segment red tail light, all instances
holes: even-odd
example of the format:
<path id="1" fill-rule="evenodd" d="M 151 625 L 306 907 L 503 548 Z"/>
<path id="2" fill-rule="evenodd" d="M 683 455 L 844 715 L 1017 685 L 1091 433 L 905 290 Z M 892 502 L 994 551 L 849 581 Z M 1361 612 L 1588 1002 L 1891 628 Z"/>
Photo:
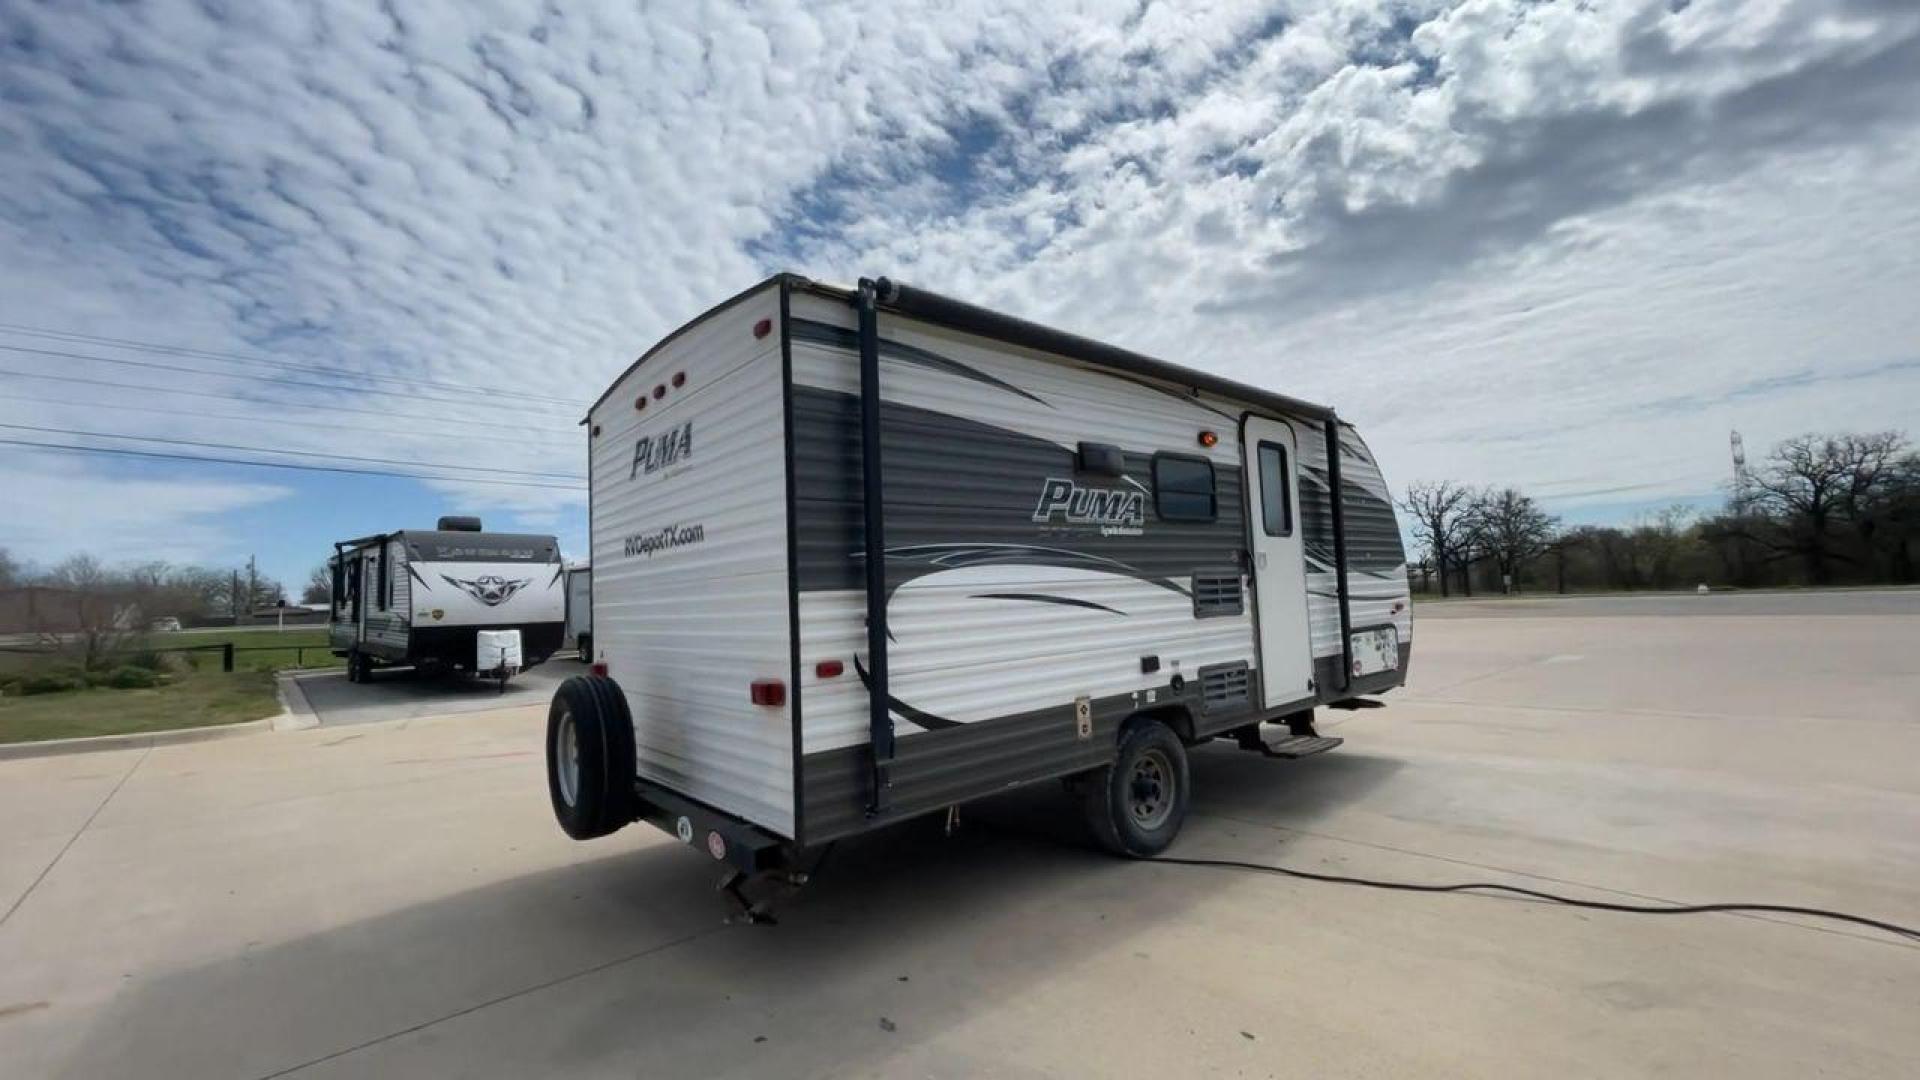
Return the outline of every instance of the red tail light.
<path id="1" fill-rule="evenodd" d="M 590 665 L 590 671 L 592 675 L 602 677 L 608 676 L 609 672 L 609 667 L 607 663 L 603 662 L 596 662 Z"/>
<path id="2" fill-rule="evenodd" d="M 772 320 L 763 318 L 756 323 L 753 328 L 753 336 L 757 339 L 766 337 L 771 332 L 772 326 Z"/>
<path id="3" fill-rule="evenodd" d="M 750 687 L 750 695 L 752 703 L 759 706 L 780 707 L 786 703 L 786 689 L 783 681 L 776 679 L 755 680 Z"/>
<path id="4" fill-rule="evenodd" d="M 844 663 L 839 660 L 825 660 L 817 663 L 815 669 L 816 676 L 820 678 L 836 678 L 844 673 Z"/>

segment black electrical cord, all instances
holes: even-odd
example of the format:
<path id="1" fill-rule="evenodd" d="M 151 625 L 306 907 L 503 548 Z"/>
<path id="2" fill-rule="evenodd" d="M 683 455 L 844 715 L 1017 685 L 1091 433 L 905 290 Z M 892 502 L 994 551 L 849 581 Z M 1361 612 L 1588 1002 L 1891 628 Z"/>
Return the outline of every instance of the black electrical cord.
<path id="1" fill-rule="evenodd" d="M 1492 882 L 1469 882 L 1449 884 L 1425 884 L 1332 874 L 1240 860 L 1188 858 L 1162 855 L 1139 860 L 1145 865 L 1162 864 L 1251 871 L 1322 883 L 1350 885 L 1387 891 L 1434 894 L 1458 893 L 1483 895 L 1495 892 L 1585 909 L 1634 914 L 1675 915 L 1718 913 L 1764 913 L 1797 915 L 1830 920 L 1870 928 L 1920 943 L 1920 929 L 1845 912 L 1804 906 L 1745 902 L 1697 904 L 1635 904 L 1581 899 L 1525 887 Z M 1085 847 L 1023 831 L 988 826 L 986 831 L 1084 852 Z"/>
<path id="2" fill-rule="evenodd" d="M 1643 905 L 1581 899 L 1524 887 L 1490 882 L 1472 882 L 1452 884 L 1426 884 L 1390 881 L 1321 873 L 1267 864 L 1221 859 L 1202 859 L 1159 856 L 1146 861 L 1150 863 L 1247 870 L 1319 882 L 1416 893 L 1504 893 L 1586 909 L 1636 914 L 1676 915 L 1714 913 L 1766 913 L 1799 915 L 1859 925 L 1920 942 L 1920 930 L 1881 920 L 1828 909 L 1790 905 L 1742 902 L 1681 905 Z"/>

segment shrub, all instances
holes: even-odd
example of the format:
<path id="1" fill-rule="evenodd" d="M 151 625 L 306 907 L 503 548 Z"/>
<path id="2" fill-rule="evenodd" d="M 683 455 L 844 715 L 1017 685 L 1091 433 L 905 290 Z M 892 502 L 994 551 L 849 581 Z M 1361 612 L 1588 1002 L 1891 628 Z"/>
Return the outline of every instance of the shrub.
<path id="1" fill-rule="evenodd" d="M 84 688 L 87 684 L 85 677 L 77 671 L 62 669 L 51 669 L 25 675 L 18 681 L 18 692 L 24 696 L 72 691 Z"/>
<path id="2" fill-rule="evenodd" d="M 118 689 L 150 688 L 161 685 L 163 678 L 159 672 L 143 666 L 135 666 L 130 664 L 113 669 L 102 679 L 95 680 L 95 685 L 103 685 Z"/>
<path id="3" fill-rule="evenodd" d="M 168 667 L 166 656 L 158 651 L 148 649 L 129 654 L 124 657 L 122 666 L 134 667 L 156 672 L 166 671 Z"/>

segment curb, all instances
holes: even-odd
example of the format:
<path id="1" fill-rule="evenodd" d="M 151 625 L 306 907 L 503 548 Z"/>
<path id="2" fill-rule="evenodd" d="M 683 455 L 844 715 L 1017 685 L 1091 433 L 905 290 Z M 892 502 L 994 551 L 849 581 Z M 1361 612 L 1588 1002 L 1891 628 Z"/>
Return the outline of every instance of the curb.
<path id="1" fill-rule="evenodd" d="M 282 671 L 276 673 L 276 692 L 282 704 L 282 714 L 270 719 L 272 728 L 275 732 L 306 730 L 320 726 L 321 722 L 299 684 L 298 671 Z"/>
<path id="2" fill-rule="evenodd" d="M 161 731 L 0 744 L 0 761 L 93 752 L 151 748 L 159 746 L 216 740 L 272 730 L 275 718 L 263 718 L 258 720 Z"/>

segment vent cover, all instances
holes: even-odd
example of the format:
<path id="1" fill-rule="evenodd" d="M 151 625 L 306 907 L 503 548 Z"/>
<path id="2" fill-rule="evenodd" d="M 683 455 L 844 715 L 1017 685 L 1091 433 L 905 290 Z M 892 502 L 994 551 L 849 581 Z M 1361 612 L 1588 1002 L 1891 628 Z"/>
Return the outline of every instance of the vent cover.
<path id="1" fill-rule="evenodd" d="M 1249 699 L 1250 671 L 1245 661 L 1228 664 L 1204 666 L 1199 669 L 1203 712 L 1211 713 L 1245 706 Z"/>
<path id="2" fill-rule="evenodd" d="M 1197 572 L 1192 576 L 1194 616 L 1200 618 L 1241 615 L 1244 611 L 1242 579 L 1238 570 L 1226 571 Z"/>

